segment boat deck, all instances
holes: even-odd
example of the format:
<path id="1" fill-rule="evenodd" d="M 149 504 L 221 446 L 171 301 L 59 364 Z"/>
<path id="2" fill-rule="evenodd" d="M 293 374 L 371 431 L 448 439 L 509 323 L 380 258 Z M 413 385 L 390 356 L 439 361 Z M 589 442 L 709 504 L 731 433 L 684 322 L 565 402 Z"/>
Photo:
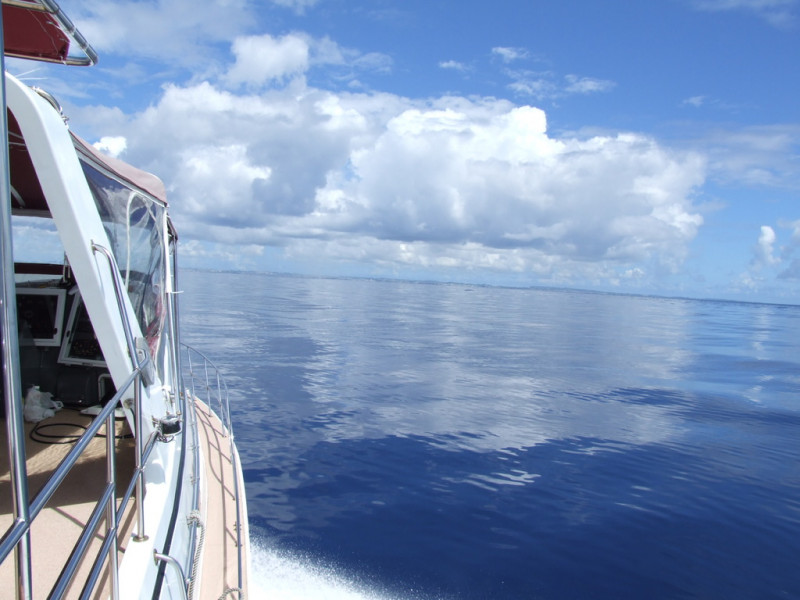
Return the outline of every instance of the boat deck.
<path id="1" fill-rule="evenodd" d="M 234 600 L 245 597 L 237 592 L 239 575 L 237 529 L 240 525 L 236 509 L 235 482 L 230 442 L 218 417 L 198 400 L 196 407 L 200 448 L 205 466 L 205 495 L 200 497 L 204 536 L 199 585 L 194 597 L 200 600 L 216 600 L 222 596 Z M 48 506 L 43 509 L 32 525 L 33 598 L 45 598 L 50 592 L 90 516 L 106 480 L 105 439 L 99 437 L 93 440 L 80 460 L 66 478 Z M 72 443 L 93 418 L 64 408 L 54 416 L 37 424 L 25 423 L 27 466 L 30 497 L 34 497 L 72 447 Z M 134 439 L 125 436 L 130 432 L 126 420 L 117 420 L 116 466 L 118 477 L 118 495 L 122 494 L 134 471 Z M 8 447 L 6 431 L 3 425 L 0 432 L 0 535 L 12 525 L 12 496 L 8 466 Z M 66 598 L 77 598 L 100 546 L 105 525 L 102 521 L 99 530 Z M 119 528 L 121 549 L 119 560 L 128 544 L 135 525 L 134 503 L 130 502 Z M 14 590 L 14 560 L 8 560 L 0 566 L 0 590 Z M 93 597 L 97 599 L 108 597 L 110 591 L 107 572 Z M 247 522 L 242 525 L 243 560 L 247 560 Z M 244 489 L 239 485 L 240 502 L 245 502 Z M 243 578 L 248 573 L 243 565 Z"/>
<path id="2" fill-rule="evenodd" d="M 241 593 L 237 595 L 239 570 L 238 563 L 237 528 L 241 526 L 241 544 L 247 544 L 247 523 L 239 523 L 236 509 L 234 472 L 229 438 L 225 435 L 220 420 L 204 403 L 196 401 L 196 409 L 200 447 L 205 455 L 205 469 L 207 486 L 206 505 L 201 507 L 206 527 L 204 546 L 202 575 L 198 597 L 202 600 L 216 600 L 224 596 L 233 600 L 245 597 Z M 245 503 L 245 494 L 240 482 L 240 502 Z M 248 550 L 246 546 L 242 551 L 243 560 L 247 560 Z M 242 570 L 244 579 L 248 571 L 243 564 Z M 247 589 L 246 579 L 242 588 Z"/>
<path id="3" fill-rule="evenodd" d="M 106 439 L 98 436 L 90 444 L 81 459 L 68 475 L 50 502 L 35 519 L 31 529 L 31 545 L 34 598 L 46 598 L 59 575 L 94 508 L 106 480 Z M 37 424 L 25 423 L 27 468 L 29 493 L 31 498 L 35 497 L 57 466 L 70 450 L 75 439 L 91 421 L 91 417 L 69 409 L 62 409 L 56 415 Z M 118 483 L 117 495 L 121 494 L 133 475 L 134 467 L 134 439 L 125 436 L 131 432 L 125 420 L 117 420 L 116 464 Z M 5 532 L 12 524 L 12 495 L 8 465 L 8 444 L 5 423 L 0 424 L 0 531 Z M 75 582 L 66 597 L 77 599 L 100 546 L 105 525 L 103 520 L 88 553 L 75 578 Z M 135 521 L 131 502 L 119 526 L 119 537 L 123 551 L 132 533 Z M 0 566 L 0 590 L 14 590 L 14 560 L 8 560 Z M 107 572 L 102 578 L 94 597 L 103 598 L 108 596 Z"/>

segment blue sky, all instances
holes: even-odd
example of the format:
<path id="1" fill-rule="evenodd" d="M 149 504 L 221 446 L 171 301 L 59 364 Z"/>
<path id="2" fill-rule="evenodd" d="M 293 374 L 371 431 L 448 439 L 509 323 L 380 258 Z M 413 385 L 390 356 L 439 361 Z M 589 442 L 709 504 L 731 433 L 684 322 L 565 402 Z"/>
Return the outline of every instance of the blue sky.
<path id="1" fill-rule="evenodd" d="M 387 0 L 152 0 L 148 1 L 62 0 L 60 4 L 100 53 L 100 64 L 90 69 L 65 69 L 13 60 L 8 69 L 59 97 L 76 132 L 129 162 L 155 172 L 165 181 L 183 244 L 182 262 L 194 267 L 584 288 L 608 291 L 798 303 L 800 291 L 800 0 L 499 1 Z"/>

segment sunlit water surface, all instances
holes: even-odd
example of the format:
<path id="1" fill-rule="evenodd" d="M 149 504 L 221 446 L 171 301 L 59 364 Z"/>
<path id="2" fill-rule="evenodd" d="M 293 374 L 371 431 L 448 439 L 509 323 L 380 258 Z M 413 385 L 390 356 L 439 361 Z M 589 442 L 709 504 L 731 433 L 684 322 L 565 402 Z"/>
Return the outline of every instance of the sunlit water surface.
<path id="1" fill-rule="evenodd" d="M 550 290 L 523 290 L 456 285 L 218 273 L 184 272 L 182 302 L 184 341 L 202 348 L 226 371 L 245 477 L 254 545 L 254 598 L 413 599 L 544 598 L 800 598 L 800 307 L 651 298 Z"/>

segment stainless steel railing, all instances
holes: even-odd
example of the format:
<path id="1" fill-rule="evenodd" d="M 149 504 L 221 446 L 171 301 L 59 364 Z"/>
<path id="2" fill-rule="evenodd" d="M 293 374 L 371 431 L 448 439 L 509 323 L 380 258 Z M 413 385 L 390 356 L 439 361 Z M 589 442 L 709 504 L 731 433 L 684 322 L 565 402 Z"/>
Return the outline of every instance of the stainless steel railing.
<path id="1" fill-rule="evenodd" d="M 122 282 L 119 269 L 115 258 L 111 250 L 99 244 L 92 242 L 92 248 L 93 252 L 99 253 L 105 257 L 109 264 L 118 311 L 120 316 L 132 367 L 140 379 L 149 379 L 149 371 L 151 367 L 151 358 L 149 352 L 144 351 L 138 352 L 125 301 L 126 292 Z M 135 385 L 134 390 L 134 406 L 133 410 L 135 435 L 135 467 L 138 474 L 135 484 L 135 489 L 137 520 L 137 529 L 136 540 L 145 540 L 145 529 L 143 503 L 144 499 L 144 482 L 143 467 L 145 463 L 143 459 L 144 451 L 142 419 L 141 385 Z"/>
<path id="2" fill-rule="evenodd" d="M 115 464 L 115 434 L 114 413 L 132 386 L 140 385 L 141 372 L 138 368 L 130 376 L 87 428 L 58 466 L 28 507 L 27 520 L 17 519 L 15 526 L 0 544 L 0 563 L 7 558 L 19 541 L 30 529 L 33 522 L 57 491 L 73 467 L 77 464 L 87 447 L 104 427 L 106 432 L 106 447 L 107 481 L 102 493 L 81 535 L 73 548 L 70 558 L 64 566 L 48 598 L 63 598 L 80 564 L 85 558 L 104 515 L 106 523 L 103 541 L 80 597 L 87 597 L 94 589 L 101 575 L 107 557 L 111 574 L 112 598 L 119 598 L 116 557 L 118 549 L 118 525 L 128 507 L 136 481 L 142 477 L 142 469 L 135 470 L 127 489 L 116 509 L 116 494 L 117 476 Z M 149 455 L 156 440 L 152 435 L 144 447 L 144 463 Z"/>
<path id="3" fill-rule="evenodd" d="M 0 562 L 4 561 L 14 549 L 18 550 L 18 559 L 29 565 L 31 561 L 29 535 L 33 522 L 57 491 L 103 426 L 106 431 L 106 484 L 90 517 L 48 597 L 58 599 L 64 596 L 86 554 L 104 516 L 106 525 L 103 541 L 81 594 L 81 598 L 88 597 L 94 589 L 107 561 L 110 574 L 111 598 L 119 599 L 118 566 L 117 562 L 118 542 L 118 525 L 135 490 L 136 494 L 137 536 L 144 537 L 143 502 L 143 467 L 157 439 L 153 434 L 146 443 L 142 440 L 141 413 L 141 390 L 151 365 L 150 353 L 137 351 L 127 312 L 118 269 L 112 253 L 101 245 L 93 244 L 93 250 L 105 256 L 111 269 L 116 299 L 132 364 L 131 374 L 80 437 L 35 497 L 17 508 L 14 524 L 0 541 Z M 117 478 L 115 456 L 115 411 L 133 387 L 136 437 L 136 466 L 132 477 L 118 508 L 116 504 Z M 16 586 L 23 597 L 29 597 L 32 589 L 32 572 L 27 567 L 16 572 Z M 27 488 L 24 465 L 11 465 L 14 470 L 21 469 L 13 478 L 15 487 Z M 19 414 L 10 417 L 20 422 Z M 22 443 L 21 438 L 15 438 L 16 443 Z"/>
<path id="4" fill-rule="evenodd" d="M 16 513 L 14 523 L 0 540 L 0 563 L 7 559 L 16 548 L 19 558 L 28 566 L 31 562 L 31 549 L 27 542 L 33 522 L 55 494 L 94 438 L 106 427 L 106 483 L 85 526 L 49 595 L 53 599 L 62 598 L 69 590 L 81 564 L 87 559 L 92 541 L 100 534 L 102 542 L 83 586 L 80 598 L 90 597 L 104 572 L 108 571 L 111 598 L 119 598 L 117 554 L 119 548 L 118 526 L 134 498 L 137 521 L 136 535 L 145 538 L 143 509 L 144 467 L 159 437 L 156 430 L 146 441 L 143 437 L 141 397 L 143 386 L 149 384 L 152 362 L 149 352 L 141 352 L 134 338 L 128 318 L 124 292 L 113 255 L 107 248 L 94 244 L 94 251 L 106 257 L 112 274 L 115 294 L 132 366 L 132 372 L 74 445 L 36 496 L 26 502 Z M 217 368 L 206 356 L 194 348 L 182 345 L 185 358 L 180 376 L 185 421 L 194 431 L 197 440 L 197 419 L 189 398 L 201 398 L 220 416 L 224 433 L 229 439 L 234 481 L 234 492 L 237 518 L 236 537 L 238 557 L 238 587 L 242 589 L 244 565 L 242 535 L 243 518 L 239 460 L 235 449 L 227 384 Z M 115 411 L 132 394 L 134 399 L 135 429 L 135 468 L 122 497 L 117 497 L 118 476 L 115 459 Z M 27 566 L 17 570 L 17 588 L 23 598 L 31 598 L 32 574 Z M 197 557 L 199 521 L 190 525 L 190 558 Z M 25 466 L 23 462 L 21 475 L 16 478 L 18 484 L 26 487 Z M 195 484 L 192 508 L 198 508 L 198 492 Z M 195 470 L 199 464 L 195 443 Z M 191 586 L 187 583 L 186 591 L 191 599 Z M 105 531 L 100 533 L 104 521 Z"/>
<path id="5" fill-rule="evenodd" d="M 235 450 L 228 389 L 226 381 L 214 363 L 200 351 L 186 344 L 181 344 L 184 357 L 182 361 L 184 379 L 183 388 L 190 398 L 199 398 L 217 413 L 223 425 L 223 431 L 229 440 L 229 449 L 233 470 L 234 495 L 237 519 L 236 536 L 238 571 L 238 588 L 243 590 L 243 562 L 242 525 L 243 515 L 240 494 L 241 483 L 239 479 L 240 468 L 238 462 L 238 454 Z M 191 556 L 196 556 L 197 548 L 197 522 L 193 522 L 191 534 Z M 197 423 L 194 415 L 191 423 L 194 429 L 195 440 L 197 438 Z M 197 444 L 195 444 L 195 460 L 193 464 L 197 465 Z M 197 505 L 193 504 L 193 509 L 197 509 Z M 195 410 L 190 410 L 193 416 Z"/>

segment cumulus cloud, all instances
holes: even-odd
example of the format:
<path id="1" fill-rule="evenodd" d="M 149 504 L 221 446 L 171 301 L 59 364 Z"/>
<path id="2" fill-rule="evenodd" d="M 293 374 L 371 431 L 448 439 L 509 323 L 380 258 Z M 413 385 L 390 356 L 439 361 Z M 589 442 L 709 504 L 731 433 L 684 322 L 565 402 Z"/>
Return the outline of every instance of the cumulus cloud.
<path id="1" fill-rule="evenodd" d="M 218 225 L 223 224 L 230 227 L 244 227 L 251 223 L 252 215 L 261 211 L 253 195 L 254 183 L 268 181 L 272 171 L 270 167 L 253 164 L 246 147 L 240 144 L 219 145 L 211 143 L 207 145 L 196 145 L 181 153 L 178 162 L 178 169 L 171 178 L 172 185 L 179 189 L 190 189 L 195 192 L 188 198 L 186 208 L 196 216 L 212 220 Z"/>
<path id="2" fill-rule="evenodd" d="M 309 67 L 309 44 L 303 36 L 289 35 L 277 38 L 265 33 L 264 35 L 240 37 L 235 40 L 232 47 L 235 58 L 235 62 L 225 76 L 225 81 L 234 86 L 244 84 L 251 87 L 258 87 L 274 80 L 280 81 L 304 73 Z"/>
<path id="3" fill-rule="evenodd" d="M 114 2 L 103 0 L 88 0 L 78 4 L 71 13 L 81 31 L 101 53 L 107 52 L 130 56 L 160 59 L 169 56 L 170 65 L 196 68 L 209 60 L 214 44 L 226 42 L 250 28 L 255 21 L 253 13 L 254 5 L 246 0 L 154 0 L 146 2 L 135 0 L 118 0 Z"/>
<path id="4" fill-rule="evenodd" d="M 217 242 L 281 247 L 292 258 L 325 256 L 332 259 L 363 261 L 384 267 L 403 266 L 480 269 L 526 273 L 563 282 L 578 277 L 641 276 L 648 268 L 673 269 L 680 264 L 703 219 L 692 203 L 693 190 L 703 182 L 705 166 L 701 157 L 664 148 L 651 138 L 632 134 L 560 138 L 549 135 L 545 113 L 537 108 L 491 98 L 444 97 L 422 101 L 386 94 L 333 93 L 307 86 L 274 86 L 256 93 L 239 93 L 212 82 L 167 86 L 157 104 L 117 125 L 128 142 L 127 159 L 157 172 L 167 183 L 174 215 L 185 237 Z"/>
<path id="5" fill-rule="evenodd" d="M 543 257 L 554 257 L 563 261 L 637 261 L 656 257 L 664 263 L 680 261 L 703 219 L 691 209 L 690 191 L 702 181 L 703 165 L 697 157 L 672 155 L 647 138 L 631 135 L 577 139 L 554 139 L 547 135 L 545 114 L 532 106 L 514 107 L 493 101 L 480 104 L 462 101 L 454 106 L 407 109 L 390 120 L 374 144 L 350 154 L 351 178 L 320 191 L 323 198 L 332 193 L 365 211 L 359 227 L 368 226 L 372 236 L 404 242 L 476 244 L 502 253 L 520 248 L 540 266 Z"/>
<path id="6" fill-rule="evenodd" d="M 326 66 L 333 71 L 333 80 L 354 81 L 356 72 L 389 73 L 392 66 L 392 58 L 380 52 L 365 52 L 340 46 L 328 37 L 316 38 L 300 33 L 279 36 L 263 35 L 259 24 L 266 19 L 263 14 L 271 6 L 285 7 L 299 14 L 317 5 L 317 0 L 271 0 L 262 4 L 248 0 L 122 0 L 111 2 L 104 0 L 87 0 L 70 9 L 70 15 L 101 55 L 101 65 L 105 65 L 108 57 L 125 60 L 124 64 L 109 71 L 115 77 L 139 86 L 144 81 L 177 81 L 188 75 L 191 80 L 218 79 L 233 87 L 246 86 L 253 88 L 302 75 L 315 66 Z M 61 95 L 76 96 L 85 84 L 62 91 Z M 227 64 L 225 52 L 230 49 L 235 57 L 233 64 Z"/>
<path id="7" fill-rule="evenodd" d="M 800 279 L 800 232 L 800 220 L 791 221 L 779 220 L 777 224 L 778 230 L 769 225 L 761 225 L 757 242 L 752 247 L 752 256 L 748 271 L 740 276 L 740 281 L 745 283 L 748 288 L 756 290 L 766 281 L 768 274 L 777 272 L 777 278 L 785 280 L 796 280 Z M 785 235 L 778 233 L 784 230 L 789 230 L 788 241 Z"/>
<path id="8" fill-rule="evenodd" d="M 760 234 L 756 245 L 753 250 L 754 256 L 751 265 L 754 270 L 759 271 L 764 267 L 772 266 L 780 262 L 780 259 L 773 255 L 776 236 L 774 229 L 770 226 L 764 224 L 760 229 Z"/>
<path id="9" fill-rule="evenodd" d="M 253 6 L 243 0 L 202 0 L 212 7 L 207 19 L 219 18 L 222 28 L 233 32 L 228 64 L 221 63 L 186 82 L 164 85 L 156 102 L 134 115 L 95 106 L 84 108 L 87 122 L 103 115 L 103 148 L 161 176 L 167 186 L 172 211 L 184 240 L 203 241 L 205 250 L 227 244 L 277 248 L 294 259 L 319 257 L 376 264 L 382 268 L 415 267 L 530 273 L 543 280 L 567 282 L 573 279 L 646 279 L 653 270 L 674 270 L 680 265 L 704 220 L 693 201 L 694 191 L 705 181 L 706 165 L 700 155 L 666 148 L 650 137 L 630 133 L 558 137 L 548 131 L 546 114 L 530 100 L 609 91 L 615 83 L 594 77 L 506 70 L 522 100 L 521 104 L 491 97 L 411 99 L 393 94 L 326 91 L 309 84 L 309 73 L 318 64 L 345 70 L 389 70 L 392 60 L 382 54 L 364 54 L 307 34 L 246 35 L 246 25 L 226 13 Z M 179 21 L 178 9 L 185 9 L 189 0 L 154 0 L 150 2 L 101 3 L 94 5 L 98 24 L 120 5 L 133 11 L 103 43 L 118 49 L 116 36 L 135 39 L 144 22 Z M 158 25 L 143 34 L 165 47 L 188 48 L 190 33 L 181 23 L 172 32 L 172 41 Z M 491 51 L 505 66 L 531 57 L 524 48 L 496 47 Z M 286 7 L 301 11 L 314 3 L 287 0 Z M 463 70 L 463 64 L 447 60 L 439 67 Z M 193 35 L 202 37 L 204 24 Z"/>
<path id="10" fill-rule="evenodd" d="M 96 143 L 92 145 L 100 151 L 105 153 L 113 157 L 119 157 L 124 152 L 127 147 L 127 141 L 125 137 L 119 136 L 104 136 Z"/>

